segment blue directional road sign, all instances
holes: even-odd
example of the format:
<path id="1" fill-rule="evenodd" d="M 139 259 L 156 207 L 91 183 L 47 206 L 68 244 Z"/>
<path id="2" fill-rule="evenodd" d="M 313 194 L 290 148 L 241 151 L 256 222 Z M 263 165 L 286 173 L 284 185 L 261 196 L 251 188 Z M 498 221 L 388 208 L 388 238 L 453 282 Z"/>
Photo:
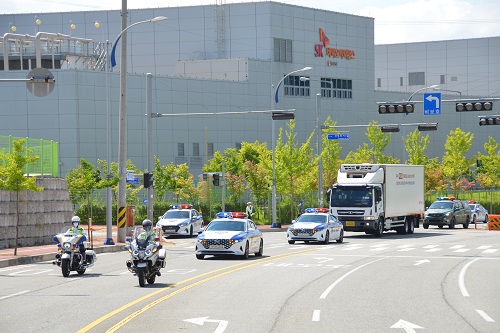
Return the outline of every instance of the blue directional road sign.
<path id="1" fill-rule="evenodd" d="M 440 115 L 441 113 L 441 93 L 425 93 L 424 96 L 423 105 L 424 111 L 424 115 Z"/>
<path id="2" fill-rule="evenodd" d="M 342 133 L 338 134 L 328 134 L 328 140 L 349 140 L 349 134 L 347 133 Z"/>
<path id="3" fill-rule="evenodd" d="M 140 178 L 135 176 L 135 174 L 129 173 L 127 173 L 126 178 L 126 183 L 133 184 L 139 184 L 140 182 Z"/>

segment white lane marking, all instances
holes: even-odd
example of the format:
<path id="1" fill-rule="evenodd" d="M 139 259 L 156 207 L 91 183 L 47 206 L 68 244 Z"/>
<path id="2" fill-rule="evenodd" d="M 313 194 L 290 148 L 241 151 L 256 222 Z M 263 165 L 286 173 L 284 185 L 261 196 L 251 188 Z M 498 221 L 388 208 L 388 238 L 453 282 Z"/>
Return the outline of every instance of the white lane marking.
<path id="1" fill-rule="evenodd" d="M 499 250 L 497 249 L 488 249 L 486 250 L 485 250 L 481 253 L 493 253 Z"/>
<path id="2" fill-rule="evenodd" d="M 9 271 L 19 269 L 21 268 L 32 267 L 36 265 L 24 265 L 22 266 L 17 266 L 9 267 L 1 269 L 0 268 L 0 273 L 6 272 Z"/>
<path id="3" fill-rule="evenodd" d="M 493 319 L 482 310 L 476 310 L 476 311 L 482 318 L 488 322 L 495 322 L 495 320 Z"/>
<path id="4" fill-rule="evenodd" d="M 382 251 L 390 248 L 388 247 L 376 247 L 378 248 L 374 248 L 369 251 Z"/>
<path id="5" fill-rule="evenodd" d="M 381 244 L 371 245 L 370 247 L 376 248 L 381 247 L 386 247 L 390 244 L 386 244 L 382 243 Z"/>
<path id="6" fill-rule="evenodd" d="M 14 294 L 8 295 L 1 297 L 0 296 L 0 300 L 6 299 L 9 298 L 20 295 L 31 291 L 29 290 L 24 290 L 26 291 L 19 292 Z"/>
<path id="7" fill-rule="evenodd" d="M 401 249 L 407 248 L 411 248 L 414 246 L 411 244 L 407 244 L 403 245 L 400 245 L 396 247 L 399 248 L 403 248 Z"/>
<path id="8" fill-rule="evenodd" d="M 429 245 L 422 247 L 425 248 L 429 249 L 438 247 L 440 245 Z"/>
<path id="9" fill-rule="evenodd" d="M 492 247 L 491 245 L 482 245 L 484 246 L 480 246 L 475 249 L 482 250 L 488 249 Z"/>
<path id="10" fill-rule="evenodd" d="M 464 283 L 465 277 L 465 273 L 468 267 L 473 263 L 478 260 L 480 259 L 478 258 L 476 258 L 465 265 L 460 272 L 458 280 L 459 287 L 463 296 L 465 297 L 469 297 L 470 296 L 465 286 L 465 281 Z"/>
<path id="11" fill-rule="evenodd" d="M 363 248 L 363 246 L 361 245 L 349 245 L 348 247 L 342 248 L 343 251 L 347 251 L 356 250 Z"/>
<path id="12" fill-rule="evenodd" d="M 416 250 L 416 248 L 413 248 L 410 247 L 406 248 L 400 249 L 397 251 L 403 252 L 401 251 L 408 252 L 414 250 Z"/>
<path id="13" fill-rule="evenodd" d="M 455 245 L 451 247 L 449 248 L 451 249 L 459 249 L 464 247 L 466 245 Z"/>
<path id="14" fill-rule="evenodd" d="M 452 252 L 456 252 L 461 253 L 469 251 L 471 249 L 465 249 L 461 248 L 463 249 L 458 249 Z"/>
<path id="15" fill-rule="evenodd" d="M 421 264 L 430 262 L 429 260 L 425 259 L 421 260 L 415 261 L 417 262 L 413 265 L 421 265 Z"/>
<path id="16" fill-rule="evenodd" d="M 319 322 L 320 320 L 320 310 L 314 310 L 313 313 L 312 317 L 312 321 Z"/>
<path id="17" fill-rule="evenodd" d="M 443 250 L 440 248 L 431 248 L 427 250 L 424 251 L 427 252 L 435 252 Z"/>
<path id="18" fill-rule="evenodd" d="M 384 257 L 373 261 L 369 262 L 357 267 L 350 271 L 345 274 L 338 279 L 332 284 L 321 294 L 320 299 L 325 299 L 334 287 L 339 283 L 345 278 L 352 273 L 370 264 L 377 262 L 381 260 L 386 259 L 386 257 Z"/>
<path id="19" fill-rule="evenodd" d="M 9 273 L 8 275 L 11 276 L 16 276 L 16 275 L 20 276 L 27 276 L 40 274 L 50 272 L 54 270 L 52 269 L 47 269 L 43 270 L 39 269 L 30 269 L 26 270 Z"/>

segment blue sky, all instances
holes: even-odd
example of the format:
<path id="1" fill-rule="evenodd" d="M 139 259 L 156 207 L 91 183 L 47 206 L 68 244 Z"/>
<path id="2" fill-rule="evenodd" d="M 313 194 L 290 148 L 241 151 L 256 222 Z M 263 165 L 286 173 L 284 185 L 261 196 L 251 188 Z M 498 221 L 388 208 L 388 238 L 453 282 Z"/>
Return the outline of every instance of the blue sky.
<path id="1" fill-rule="evenodd" d="M 375 44 L 383 44 L 443 40 L 500 36 L 500 0 L 494 0 L 342 0 L 275 0 L 278 2 L 371 17 L 375 18 Z M 120 9 L 122 4 L 121 0 L 3 0 L 0 14 L 19 13 L 33 13 L 78 11 Z M 259 0 L 166 0 L 128 0 L 127 4 L 129 9 L 142 8 L 172 7 L 190 5 L 203 5 L 219 3 L 259 2 Z"/>

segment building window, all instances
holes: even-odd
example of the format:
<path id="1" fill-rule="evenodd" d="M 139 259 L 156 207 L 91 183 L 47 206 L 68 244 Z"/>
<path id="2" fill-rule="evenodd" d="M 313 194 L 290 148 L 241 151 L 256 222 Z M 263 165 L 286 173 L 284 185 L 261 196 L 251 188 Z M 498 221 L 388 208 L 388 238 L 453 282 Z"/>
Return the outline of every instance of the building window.
<path id="1" fill-rule="evenodd" d="M 425 85 L 425 72 L 412 72 L 414 73 L 409 73 L 408 82 L 409 86 L 420 85 Z"/>
<path id="2" fill-rule="evenodd" d="M 287 76 L 284 81 L 284 95 L 289 96 L 310 96 L 310 82 L 309 77 L 299 76 Z"/>
<path id="3" fill-rule="evenodd" d="M 177 146 L 177 156 L 185 156 L 184 145 L 184 143 L 178 143 Z"/>
<path id="4" fill-rule="evenodd" d="M 450 80 L 451 78 L 451 81 L 458 81 L 458 80 L 457 76 L 451 76 Z"/>
<path id="5" fill-rule="evenodd" d="M 380 89 L 381 85 L 381 78 L 377 78 L 377 87 L 379 87 Z"/>
<path id="6" fill-rule="evenodd" d="M 404 77 L 400 77 L 400 86 L 403 86 L 404 85 L 403 78 Z"/>
<path id="7" fill-rule="evenodd" d="M 242 143 L 240 142 L 236 143 L 235 142 L 235 147 L 237 150 L 241 150 L 242 146 Z"/>
<path id="8" fill-rule="evenodd" d="M 292 61 L 292 40 L 287 39 L 275 38 L 274 39 L 274 61 L 277 62 L 284 62 L 291 63 Z"/>
<path id="9" fill-rule="evenodd" d="M 196 156 L 200 156 L 199 147 L 199 143 L 193 143 L 193 154 L 191 155 Z"/>
<path id="10" fill-rule="evenodd" d="M 322 78 L 321 79 L 321 93 L 322 97 L 326 98 L 345 99 L 352 99 L 352 80 L 348 79 L 323 78 Z"/>
<path id="11" fill-rule="evenodd" d="M 445 75 L 440 75 L 440 84 L 445 84 Z"/>
<path id="12" fill-rule="evenodd" d="M 214 145 L 213 143 L 209 143 L 207 144 L 208 148 L 208 156 L 213 156 L 214 152 Z"/>

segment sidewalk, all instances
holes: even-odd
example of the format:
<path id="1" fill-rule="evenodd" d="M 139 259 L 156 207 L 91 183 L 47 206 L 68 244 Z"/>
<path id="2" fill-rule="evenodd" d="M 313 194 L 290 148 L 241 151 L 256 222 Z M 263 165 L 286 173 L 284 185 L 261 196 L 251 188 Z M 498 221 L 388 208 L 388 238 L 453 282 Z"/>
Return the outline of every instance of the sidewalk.
<path id="1" fill-rule="evenodd" d="M 54 259 L 57 252 L 57 243 L 51 243 L 53 244 L 24 247 L 17 247 L 17 256 L 14 256 L 14 248 L 0 249 L 0 268 L 17 265 L 26 264 L 42 261 L 48 261 Z M 114 252 L 124 251 L 126 243 L 121 243 L 117 242 L 117 227 L 113 225 L 112 238 L 116 245 L 104 245 L 107 235 L 106 226 L 97 225 L 93 227 L 92 238 L 93 249 L 95 250 L 96 254 Z M 283 232 L 287 230 L 288 226 L 283 226 L 280 228 L 273 228 L 269 225 L 258 225 L 259 230 L 263 232 Z M 82 225 L 83 228 L 87 231 L 87 225 Z"/>

